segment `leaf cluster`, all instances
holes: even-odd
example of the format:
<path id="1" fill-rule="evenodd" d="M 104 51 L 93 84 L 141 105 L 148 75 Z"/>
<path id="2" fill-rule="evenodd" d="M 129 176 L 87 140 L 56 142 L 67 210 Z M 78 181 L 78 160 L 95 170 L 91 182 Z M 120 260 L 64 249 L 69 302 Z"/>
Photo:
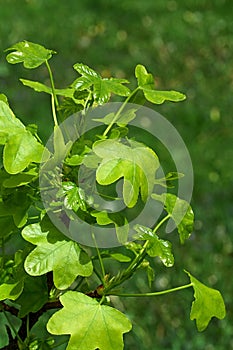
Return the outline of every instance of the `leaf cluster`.
<path id="1" fill-rule="evenodd" d="M 56 88 L 49 62 L 55 52 L 25 40 L 10 47 L 6 59 L 11 64 L 23 63 L 25 68 L 33 69 L 46 65 L 51 86 L 36 81 L 20 79 L 23 85 L 50 95 L 52 116 L 54 121 L 53 153 L 41 141 L 35 125 L 26 126 L 14 114 L 5 95 L 0 94 L 0 143 L 3 148 L 0 175 L 0 348 L 8 346 L 13 339 L 20 349 L 41 349 L 120 350 L 124 348 L 123 335 L 132 329 L 131 321 L 111 304 L 111 296 L 127 297 L 154 296 L 192 287 L 195 299 L 192 304 L 190 319 L 196 319 L 198 331 L 204 331 L 212 317 L 222 319 L 225 315 L 225 306 L 220 292 L 204 285 L 187 272 L 191 283 L 164 291 L 136 294 L 121 293 L 122 284 L 136 274 L 140 268 L 147 273 L 149 287 L 153 287 L 156 271 L 150 264 L 152 257 L 166 269 L 176 264 L 171 241 L 164 239 L 164 224 L 171 219 L 175 225 L 182 245 L 189 238 L 193 230 L 194 215 L 189 203 L 169 192 L 157 193 L 156 188 L 169 190 L 172 183 L 184 176 L 171 171 L 165 178 L 158 178 L 159 156 L 149 146 L 128 136 L 130 121 L 137 117 L 137 109 L 127 109 L 127 104 L 140 93 L 147 101 L 154 104 L 160 104 L 166 101 L 177 102 L 184 100 L 186 96 L 180 92 L 156 90 L 153 76 L 141 65 L 137 65 L 135 72 L 137 87 L 132 91 L 126 86 L 128 80 L 115 78 L 103 78 L 91 68 L 81 63 L 76 63 L 73 67 L 79 76 L 68 87 Z M 56 190 L 49 209 L 66 214 L 67 226 L 72 222 L 74 213 L 83 221 L 103 229 L 110 227 L 115 229 L 117 238 L 122 247 L 108 250 L 101 250 L 97 245 L 93 248 L 82 245 L 62 233 L 49 219 L 40 196 L 39 169 L 45 164 L 48 169 L 49 185 Z M 73 144 L 66 141 L 58 124 L 75 112 L 81 110 L 79 128 L 80 135 L 89 110 L 110 101 L 112 94 L 125 99 L 119 111 L 92 120 L 105 128 L 93 135 L 85 133 Z M 140 224 L 134 225 L 135 242 L 129 241 L 129 225 L 133 210 L 140 210 L 150 198 L 163 206 L 163 214 L 159 222 L 150 228 Z M 118 213 L 99 209 L 93 194 L 93 182 L 99 196 L 108 201 L 121 201 L 127 209 Z M 56 176 L 55 167 L 60 160 L 64 160 L 61 180 Z M 119 271 L 105 271 L 110 259 L 112 267 L 116 261 L 121 265 Z M 78 175 L 82 168 L 84 172 L 85 186 Z M 121 195 L 116 188 L 121 183 Z"/>

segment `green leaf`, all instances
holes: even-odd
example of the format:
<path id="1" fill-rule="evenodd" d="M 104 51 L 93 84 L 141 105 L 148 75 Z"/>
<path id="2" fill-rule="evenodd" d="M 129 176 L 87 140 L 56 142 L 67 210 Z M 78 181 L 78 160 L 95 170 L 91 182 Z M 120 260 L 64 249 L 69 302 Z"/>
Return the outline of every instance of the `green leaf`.
<path id="1" fill-rule="evenodd" d="M 19 296 L 22 293 L 24 284 L 23 280 L 21 280 L 14 283 L 4 283 L 0 285 L 0 300 L 10 299 L 11 300 L 16 300 Z"/>
<path id="2" fill-rule="evenodd" d="M 131 322 L 120 311 L 108 306 L 99 304 L 96 300 L 78 292 L 70 291 L 60 297 L 60 300 L 63 306 L 63 309 L 55 313 L 50 319 L 47 325 L 48 331 L 52 334 L 69 334 L 71 335 L 67 350 L 93 350 L 98 348 L 100 350 L 123 350 L 123 333 L 129 332 L 132 327 Z"/>
<path id="3" fill-rule="evenodd" d="M 153 193 L 151 196 L 154 199 L 163 203 L 165 209 L 170 216 L 174 221 L 178 230 L 180 241 L 183 244 L 187 238 L 188 239 L 191 234 L 193 230 L 194 218 L 194 214 L 191 207 L 188 202 L 177 197 L 174 194 L 166 193 L 159 195 Z"/>
<path id="4" fill-rule="evenodd" d="M 131 261 L 131 258 L 128 256 L 121 253 L 110 253 L 110 257 L 111 257 L 116 260 L 120 262 L 127 262 Z"/>
<path id="5" fill-rule="evenodd" d="M 173 90 L 167 91 L 152 90 L 147 88 L 143 87 L 143 90 L 145 98 L 149 101 L 156 104 L 161 104 L 167 101 L 177 102 L 182 101 L 186 99 L 186 96 L 183 94 L 179 92 Z"/>
<path id="6" fill-rule="evenodd" d="M 6 95 L 4 94 L 0 94 L 0 101 L 3 101 L 5 104 L 10 105 L 8 103 L 8 99 Z"/>
<path id="7" fill-rule="evenodd" d="M 20 79 L 24 86 L 27 86 L 33 89 L 37 92 L 43 92 L 47 93 L 51 95 L 53 94 L 52 89 L 51 87 L 47 86 L 46 85 L 36 81 L 33 81 L 24 79 Z M 55 89 L 55 93 L 56 95 L 60 95 L 69 98 L 73 98 L 73 95 L 75 90 L 71 88 L 68 88 L 64 89 Z"/>
<path id="8" fill-rule="evenodd" d="M 21 121 L 17 118 L 16 118 L 14 114 L 8 105 L 4 102 L 0 100 L 0 134 L 4 133 L 7 136 L 16 134 L 25 130 L 25 127 Z"/>
<path id="9" fill-rule="evenodd" d="M 64 196 L 65 194 L 64 204 L 67 209 L 70 209 L 76 211 L 80 208 L 81 210 L 86 211 L 87 211 L 85 199 L 85 194 L 84 190 L 80 188 L 74 183 L 70 181 L 66 182 L 62 182 L 62 191 Z"/>
<path id="10" fill-rule="evenodd" d="M 56 350 L 65 350 L 66 348 L 67 343 L 68 345 L 69 336 L 60 336 L 62 335 L 57 336 L 53 336 L 52 339 L 51 338 L 51 334 L 47 332 L 46 326 L 49 319 L 57 310 L 58 309 L 53 309 L 45 312 L 40 316 L 38 320 L 33 326 L 30 330 L 30 339 L 37 341 L 42 345 L 47 344 L 50 339 L 50 341 L 52 340 L 54 341 L 53 346 Z M 38 350 L 43 350 L 47 348 L 42 347 L 44 348 L 39 348 Z M 34 350 L 35 349 L 33 347 L 32 350 Z M 38 349 L 36 347 L 35 350 L 37 350 Z"/>
<path id="11" fill-rule="evenodd" d="M 148 255 L 152 257 L 154 257 L 158 256 L 162 262 L 166 267 L 172 267 L 174 264 L 174 257 L 172 253 L 172 244 L 168 241 L 163 240 L 158 238 L 157 234 L 152 231 L 151 229 L 141 225 L 135 225 L 134 228 L 138 233 L 139 234 L 136 238 L 140 240 L 148 240 L 149 243 L 146 249 Z"/>
<path id="12" fill-rule="evenodd" d="M 25 271 L 32 276 L 37 276 L 42 275 L 50 271 L 53 271 L 54 277 L 54 284 L 59 289 L 66 289 L 72 284 L 78 275 L 86 277 L 92 275 L 92 263 L 87 255 L 79 246 L 76 242 L 69 240 L 64 236 L 51 224 L 45 220 L 44 226 L 42 222 L 42 227 L 38 224 L 33 224 L 25 227 L 22 232 L 22 235 L 24 239 L 37 246 L 27 257 L 25 261 Z"/>
<path id="13" fill-rule="evenodd" d="M 119 242 L 123 244 L 126 243 L 127 239 L 128 239 L 129 227 L 127 219 L 120 213 L 107 213 L 109 212 L 102 210 L 104 211 L 98 212 L 93 211 L 91 214 L 94 217 L 96 217 L 96 220 L 99 225 L 104 225 L 113 224 L 115 225 L 116 233 Z"/>
<path id="14" fill-rule="evenodd" d="M 119 115 L 115 122 L 118 126 L 123 127 L 125 126 L 136 117 L 136 113 L 137 109 L 131 109 Z M 112 112 L 112 113 L 107 114 L 105 117 L 101 118 L 93 119 L 93 121 L 95 121 L 103 123 L 106 125 L 107 125 L 111 124 L 114 119 L 116 114 Z"/>
<path id="15" fill-rule="evenodd" d="M 189 272 L 185 271 L 188 275 L 193 286 L 195 299 L 192 304 L 190 319 L 192 320 L 196 319 L 196 324 L 199 331 L 205 330 L 209 323 L 212 317 L 216 317 L 222 319 L 225 317 L 226 313 L 224 301 L 220 292 L 219 291 L 208 287 L 203 284 L 191 275 Z"/>
<path id="16" fill-rule="evenodd" d="M 0 348 L 7 347 L 9 344 L 9 337 L 7 329 L 8 327 L 10 330 L 10 332 L 13 339 L 15 339 L 16 336 L 15 331 L 18 332 L 22 324 L 22 321 L 17 317 L 13 315 L 9 312 L 5 312 L 5 314 L 2 312 L 0 312 L 0 335 L 1 333 L 0 342 Z"/>
<path id="17" fill-rule="evenodd" d="M 130 90 L 122 84 L 129 82 L 124 79 L 118 79 L 114 78 L 106 79 L 108 78 L 103 78 L 91 68 L 81 63 L 74 64 L 74 68 L 81 76 L 80 78 L 76 79 L 72 85 L 76 90 L 83 90 L 88 89 L 93 85 L 93 96 L 95 101 L 99 104 L 106 103 L 109 99 L 112 93 L 122 96 L 129 96 Z"/>
<path id="18" fill-rule="evenodd" d="M 29 183 L 38 177 L 38 172 L 37 168 L 33 167 L 27 171 L 10 176 L 10 177 L 3 181 L 3 186 L 6 188 L 12 188 L 19 187 L 25 185 Z"/>
<path id="19" fill-rule="evenodd" d="M 4 167 L 8 173 L 12 174 L 16 174 L 22 171 L 32 162 L 40 163 L 44 150 L 44 146 L 38 142 L 35 138 L 30 132 L 25 130 L 9 137 L 4 148 L 3 161 Z"/>
<path id="20" fill-rule="evenodd" d="M 7 51 L 14 51 L 10 53 L 9 53 L 6 58 L 8 62 L 8 63 L 15 64 L 23 62 L 24 67 L 30 69 L 35 68 L 39 66 L 52 57 L 52 54 L 55 54 L 56 52 L 52 50 L 49 50 L 40 45 L 27 41 L 23 41 L 23 42 L 16 43 L 16 44 L 6 50 Z"/>
<path id="21" fill-rule="evenodd" d="M 138 83 L 138 86 L 141 87 L 147 86 L 149 88 L 153 89 L 154 87 L 154 79 L 152 75 L 153 74 L 148 73 L 146 69 L 143 65 L 138 64 L 135 69 L 135 75 L 137 79 Z"/>
<path id="22" fill-rule="evenodd" d="M 123 195 L 124 201 L 127 207 L 131 208 L 135 206 L 140 190 L 142 199 L 145 202 L 153 190 L 154 184 L 155 173 L 159 166 L 158 156 L 149 148 L 142 144 L 131 140 L 129 140 L 129 146 L 123 144 L 116 140 L 102 140 L 94 143 L 93 150 L 102 160 L 96 172 L 96 180 L 101 185 L 108 185 L 123 177 L 124 178 L 123 189 Z"/>
<path id="23" fill-rule="evenodd" d="M 148 73 L 145 67 L 141 65 L 137 65 L 135 71 L 135 75 L 137 79 L 139 88 L 143 91 L 145 98 L 149 101 L 156 104 L 161 104 L 167 100 L 167 101 L 178 102 L 183 100 L 187 97 L 185 95 L 179 92 L 171 90 L 172 91 L 163 91 L 155 90 L 154 87 L 154 79 L 152 75 L 153 74 Z"/>
<path id="24" fill-rule="evenodd" d="M 48 298 L 47 282 L 46 277 L 47 276 L 41 276 L 37 277 L 27 276 L 25 279 L 24 283 L 24 287 L 23 291 L 19 297 L 16 301 L 16 303 L 20 305 L 20 310 L 18 315 L 20 318 L 24 317 L 31 312 L 36 312 L 41 309 L 43 305 L 47 302 Z"/>

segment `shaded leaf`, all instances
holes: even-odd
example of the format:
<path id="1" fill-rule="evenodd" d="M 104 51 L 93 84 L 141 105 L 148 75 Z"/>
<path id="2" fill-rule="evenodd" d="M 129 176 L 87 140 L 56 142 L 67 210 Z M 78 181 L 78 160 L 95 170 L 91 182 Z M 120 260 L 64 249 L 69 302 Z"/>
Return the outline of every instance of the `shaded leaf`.
<path id="1" fill-rule="evenodd" d="M 15 339 L 16 336 L 15 331 L 18 332 L 22 324 L 22 321 L 17 317 L 13 315 L 9 312 L 5 312 L 5 314 L 2 312 L 0 312 L 0 335 L 1 333 L 0 342 L 0 349 L 9 345 L 9 336 L 7 330 L 9 327 L 12 338 Z M 5 315 L 6 313 L 6 317 Z"/>
<path id="2" fill-rule="evenodd" d="M 142 240 L 146 240 L 150 241 L 146 249 L 148 255 L 152 257 L 154 257 L 158 256 L 162 262 L 166 267 L 172 267 L 174 264 L 174 257 L 172 253 L 172 244 L 168 241 L 163 240 L 158 238 L 157 234 L 152 231 L 151 229 L 141 225 L 135 225 L 134 228 L 138 233 L 136 237 L 137 239 Z"/>
<path id="3" fill-rule="evenodd" d="M 6 58 L 8 62 L 8 63 L 15 64 L 20 63 L 22 62 L 25 68 L 29 68 L 30 69 L 35 68 L 39 66 L 52 57 L 52 54 L 55 54 L 56 52 L 52 50 L 49 50 L 38 44 L 35 44 L 31 42 L 27 41 L 22 41 L 24 42 L 19 42 L 15 44 L 11 47 L 6 50 L 7 51 L 14 51 L 10 53 L 9 53 Z"/>
<path id="4" fill-rule="evenodd" d="M 151 196 L 152 198 L 161 202 L 164 204 L 164 207 L 167 212 L 174 221 L 177 227 L 180 239 L 180 241 L 183 245 L 186 239 L 188 239 L 193 230 L 194 216 L 194 214 L 191 207 L 188 202 L 177 197 L 174 194 L 166 193 L 159 195 L 153 193 Z"/>
<path id="5" fill-rule="evenodd" d="M 21 306 L 19 312 L 18 316 L 21 318 L 25 316 L 31 312 L 36 312 L 41 309 L 43 305 L 47 302 L 48 298 L 47 281 L 45 276 L 34 277 L 30 276 L 26 276 L 24 283 L 24 287 L 22 292 L 18 299 L 16 301 L 17 304 Z"/>
<path id="6" fill-rule="evenodd" d="M 189 272 L 185 271 L 188 275 L 193 286 L 195 299 L 192 303 L 192 306 L 190 315 L 190 319 L 192 320 L 196 319 L 196 324 L 199 331 L 205 330 L 209 323 L 212 317 L 216 317 L 222 319 L 225 317 L 226 313 L 224 301 L 220 292 L 219 291 L 208 287 L 203 284 L 191 275 Z"/>
<path id="7" fill-rule="evenodd" d="M 119 311 L 111 307 L 104 305 L 100 305 L 96 300 L 78 292 L 70 291 L 60 297 L 60 300 L 63 306 L 63 309 L 55 313 L 50 319 L 47 325 L 48 331 L 52 334 L 70 334 L 71 336 L 66 350 L 93 350 L 98 348 L 100 350 L 123 350 L 123 333 L 129 332 L 132 326 L 129 320 Z"/>
<path id="8" fill-rule="evenodd" d="M 118 116 L 116 120 L 115 121 L 116 114 L 114 113 L 113 112 L 108 114 L 102 118 L 93 119 L 93 121 L 95 121 L 103 123 L 106 125 L 108 125 L 112 123 L 114 121 L 118 126 L 123 127 L 125 126 L 136 117 L 136 113 L 137 109 L 131 109 L 127 111 L 122 113 Z"/>
<path id="9" fill-rule="evenodd" d="M 128 237 L 129 229 L 128 221 L 127 220 L 122 214 L 118 213 L 109 213 L 103 210 L 104 211 L 98 212 L 93 211 L 91 214 L 94 217 L 96 217 L 96 220 L 99 225 L 103 225 L 114 224 L 116 230 L 116 234 L 119 242 L 123 244 L 127 241 Z"/>
<path id="10" fill-rule="evenodd" d="M 142 199 L 145 202 L 153 190 L 154 184 L 155 173 L 159 166 L 158 156 L 151 149 L 140 143 L 131 140 L 129 141 L 130 145 L 128 146 L 123 144 L 116 140 L 110 139 L 112 140 L 103 140 L 95 142 L 93 146 L 93 150 L 102 160 L 96 172 L 96 179 L 99 184 L 104 185 L 108 185 L 123 177 L 124 178 L 123 189 L 123 196 L 125 204 L 130 208 L 135 206 L 140 190 Z"/>
<path id="11" fill-rule="evenodd" d="M 3 182 L 3 186 L 6 188 L 13 188 L 22 186 L 29 183 L 34 180 L 38 176 L 38 172 L 37 168 L 33 167 L 27 171 L 13 175 L 8 178 L 4 181 Z"/>
<path id="12" fill-rule="evenodd" d="M 23 84 L 24 85 L 29 87 L 33 89 L 37 92 L 44 92 L 52 95 L 53 94 L 52 89 L 51 87 L 47 86 L 46 85 L 36 81 L 33 81 L 24 79 L 20 79 L 20 80 Z M 75 90 L 71 88 L 68 88 L 64 89 L 55 89 L 55 93 L 56 95 L 60 95 L 69 98 L 73 98 L 73 95 Z"/>
<path id="13" fill-rule="evenodd" d="M 25 269 L 27 273 L 33 276 L 37 276 L 42 275 L 50 271 L 53 271 L 54 277 L 54 284 L 59 289 L 66 289 L 72 284 L 78 275 L 83 276 L 90 276 L 92 272 L 92 263 L 87 255 L 79 246 L 76 242 L 69 240 L 65 237 L 51 224 L 45 223 L 42 231 L 40 224 L 33 224 L 25 227 L 22 232 L 22 235 L 24 239 L 37 246 L 27 257 L 25 261 Z"/>

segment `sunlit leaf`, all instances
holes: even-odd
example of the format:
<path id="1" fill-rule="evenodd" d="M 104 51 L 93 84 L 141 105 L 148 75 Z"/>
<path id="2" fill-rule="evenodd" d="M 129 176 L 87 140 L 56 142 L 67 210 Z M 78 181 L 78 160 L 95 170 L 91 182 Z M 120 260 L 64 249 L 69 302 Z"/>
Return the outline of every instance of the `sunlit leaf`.
<path id="1" fill-rule="evenodd" d="M 186 96 L 183 94 L 179 92 L 171 90 L 170 91 L 166 91 L 152 90 L 144 87 L 143 90 L 145 98 L 149 101 L 156 104 L 161 104 L 167 101 L 177 102 L 182 101 L 186 99 Z"/>
<path id="2" fill-rule="evenodd" d="M 144 87 L 145 86 L 151 89 L 155 88 L 154 87 L 154 79 L 152 75 L 153 74 L 148 73 L 146 69 L 143 65 L 138 64 L 135 69 L 135 75 L 137 79 L 139 88 L 140 87 Z"/>
<path id="3" fill-rule="evenodd" d="M 166 193 L 159 195 L 153 193 L 151 196 L 154 199 L 163 203 L 165 209 L 170 216 L 174 221 L 177 227 L 180 239 L 180 241 L 183 245 L 186 239 L 188 239 L 193 230 L 194 218 L 194 214 L 191 207 L 188 202 L 177 197 L 174 194 Z"/>
<path id="4" fill-rule="evenodd" d="M 9 63 L 14 64 L 20 63 L 23 62 L 24 67 L 30 69 L 35 68 L 39 66 L 52 57 L 52 54 L 56 53 L 55 51 L 51 50 L 49 50 L 38 44 L 35 44 L 31 42 L 27 41 L 23 41 L 15 44 L 11 47 L 6 50 L 7 51 L 14 51 L 10 53 L 9 53 L 6 58 Z"/>
<path id="5" fill-rule="evenodd" d="M 141 65 L 137 65 L 135 71 L 135 75 L 137 79 L 139 88 L 143 91 L 145 98 L 149 101 L 156 104 L 161 104 L 165 102 L 167 99 L 167 101 L 178 102 L 183 100 L 187 97 L 185 95 L 179 92 L 171 90 L 172 91 L 165 91 L 155 90 L 154 87 L 154 79 L 152 75 L 153 74 L 148 73 L 145 67 Z"/>
<path id="6" fill-rule="evenodd" d="M 138 233 L 139 234 L 135 237 L 138 239 L 148 240 L 149 243 L 146 249 L 148 255 L 152 257 L 154 257 L 158 256 L 162 262 L 166 267 L 170 267 L 174 265 L 174 257 L 172 253 L 172 244 L 169 242 L 159 238 L 156 233 L 154 233 L 151 229 L 141 225 L 135 225 L 134 228 Z"/>
<path id="7" fill-rule="evenodd" d="M 124 178 L 123 189 L 123 196 L 125 204 L 129 207 L 135 206 L 140 190 L 143 201 L 146 201 L 153 189 L 154 183 L 155 173 L 159 166 L 159 162 L 157 156 L 151 149 L 140 143 L 133 141 L 129 141 L 129 146 L 123 144 L 116 140 L 102 140 L 94 143 L 93 150 L 102 160 L 97 170 L 96 177 L 98 183 L 102 185 L 108 185 L 116 181 L 121 178 Z"/>
<path id="8" fill-rule="evenodd" d="M 123 350 L 123 333 L 129 332 L 132 326 L 130 322 L 124 314 L 114 308 L 104 305 L 99 304 L 96 300 L 78 292 L 70 291 L 60 297 L 60 301 L 64 307 L 53 315 L 50 319 L 47 325 L 48 331 L 52 334 L 70 334 L 71 336 L 66 350 L 93 350 L 98 348 L 100 350 Z"/>
<path id="9" fill-rule="evenodd" d="M 25 131 L 19 133 L 8 138 L 8 140 L 4 148 L 3 161 L 4 167 L 8 173 L 12 174 L 16 174 L 22 171 L 32 162 L 40 163 L 44 150 L 44 146 L 38 142 L 35 138 L 30 132 L 25 130 Z"/>
<path id="10" fill-rule="evenodd" d="M 57 288 L 62 289 L 68 288 L 73 282 L 78 275 L 85 276 L 90 276 L 92 272 L 92 264 L 86 253 L 82 250 L 76 242 L 69 240 L 64 236 L 51 224 L 45 223 L 44 232 L 39 224 L 33 224 L 25 227 L 22 232 L 22 235 L 24 239 L 37 246 L 27 257 L 25 263 L 25 269 L 27 273 L 33 276 L 37 276 L 42 275 L 50 271 L 53 271 L 54 277 L 54 283 Z"/>
<path id="11" fill-rule="evenodd" d="M 128 83 L 128 81 L 124 79 L 118 79 L 114 78 L 106 79 L 108 78 L 103 78 L 91 68 L 81 63 L 74 64 L 74 68 L 81 76 L 80 78 L 76 79 L 72 85 L 76 90 L 83 90 L 88 89 L 93 85 L 93 95 L 94 99 L 98 104 L 102 104 L 108 101 L 112 93 L 117 94 L 115 95 L 125 96 L 129 95 L 130 91 L 127 87 L 122 84 Z"/>
<path id="12" fill-rule="evenodd" d="M 196 324 L 199 331 L 205 330 L 209 323 L 212 317 L 216 317 L 220 319 L 224 318 L 226 314 L 225 305 L 221 293 L 217 290 L 208 287 L 203 284 L 191 275 L 189 272 L 185 271 L 189 276 L 191 282 L 193 286 L 195 300 L 193 301 L 190 315 L 190 319 L 192 320 L 196 319 Z"/>

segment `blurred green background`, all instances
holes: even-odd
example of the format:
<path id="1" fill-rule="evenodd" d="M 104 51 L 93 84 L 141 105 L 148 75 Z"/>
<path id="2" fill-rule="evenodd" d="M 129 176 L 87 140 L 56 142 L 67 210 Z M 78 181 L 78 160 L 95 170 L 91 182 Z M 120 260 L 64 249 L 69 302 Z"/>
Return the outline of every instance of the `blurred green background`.
<path id="1" fill-rule="evenodd" d="M 55 75 L 57 88 L 67 86 L 76 76 L 72 66 L 76 61 L 89 65 L 106 77 L 111 76 L 133 79 L 135 65 L 139 63 L 144 65 L 155 75 L 158 89 L 173 89 L 187 93 L 187 101 L 177 104 L 168 104 L 156 107 L 157 111 L 167 117 L 181 134 L 191 154 L 195 176 L 195 185 L 192 204 L 196 217 L 195 231 L 191 239 L 183 246 L 179 245 L 177 237 L 173 238 L 176 262 L 174 267 L 166 270 L 159 266 L 153 289 L 167 288 L 188 282 L 182 270 L 184 268 L 208 285 L 221 291 L 227 306 L 227 317 L 222 321 L 213 320 L 205 332 L 198 334 L 194 322 L 189 320 L 190 305 L 192 300 L 192 294 L 189 290 L 162 297 L 142 299 L 131 299 L 123 300 L 121 306 L 133 322 L 133 331 L 125 336 L 125 350 L 184 349 L 207 350 L 233 348 L 233 326 L 232 301 L 233 287 L 232 274 L 233 252 L 232 236 L 233 226 L 233 188 L 232 184 L 233 172 L 233 144 L 232 140 L 233 128 L 232 98 L 233 94 L 233 4 L 231 0 L 145 0 L 86 0 L 80 1 L 72 0 L 64 2 L 55 0 L 0 0 L 0 91 L 6 94 L 15 113 L 26 123 L 39 123 L 39 133 L 45 140 L 52 132 L 52 122 L 49 98 L 45 95 L 36 93 L 21 85 L 18 79 L 22 77 L 47 82 L 47 69 L 25 70 L 22 65 L 13 66 L 6 63 L 3 50 L 23 39 L 39 43 L 58 52 L 51 62 Z M 145 280 L 140 275 L 127 285 L 127 289 L 136 292 L 146 290 Z"/>

